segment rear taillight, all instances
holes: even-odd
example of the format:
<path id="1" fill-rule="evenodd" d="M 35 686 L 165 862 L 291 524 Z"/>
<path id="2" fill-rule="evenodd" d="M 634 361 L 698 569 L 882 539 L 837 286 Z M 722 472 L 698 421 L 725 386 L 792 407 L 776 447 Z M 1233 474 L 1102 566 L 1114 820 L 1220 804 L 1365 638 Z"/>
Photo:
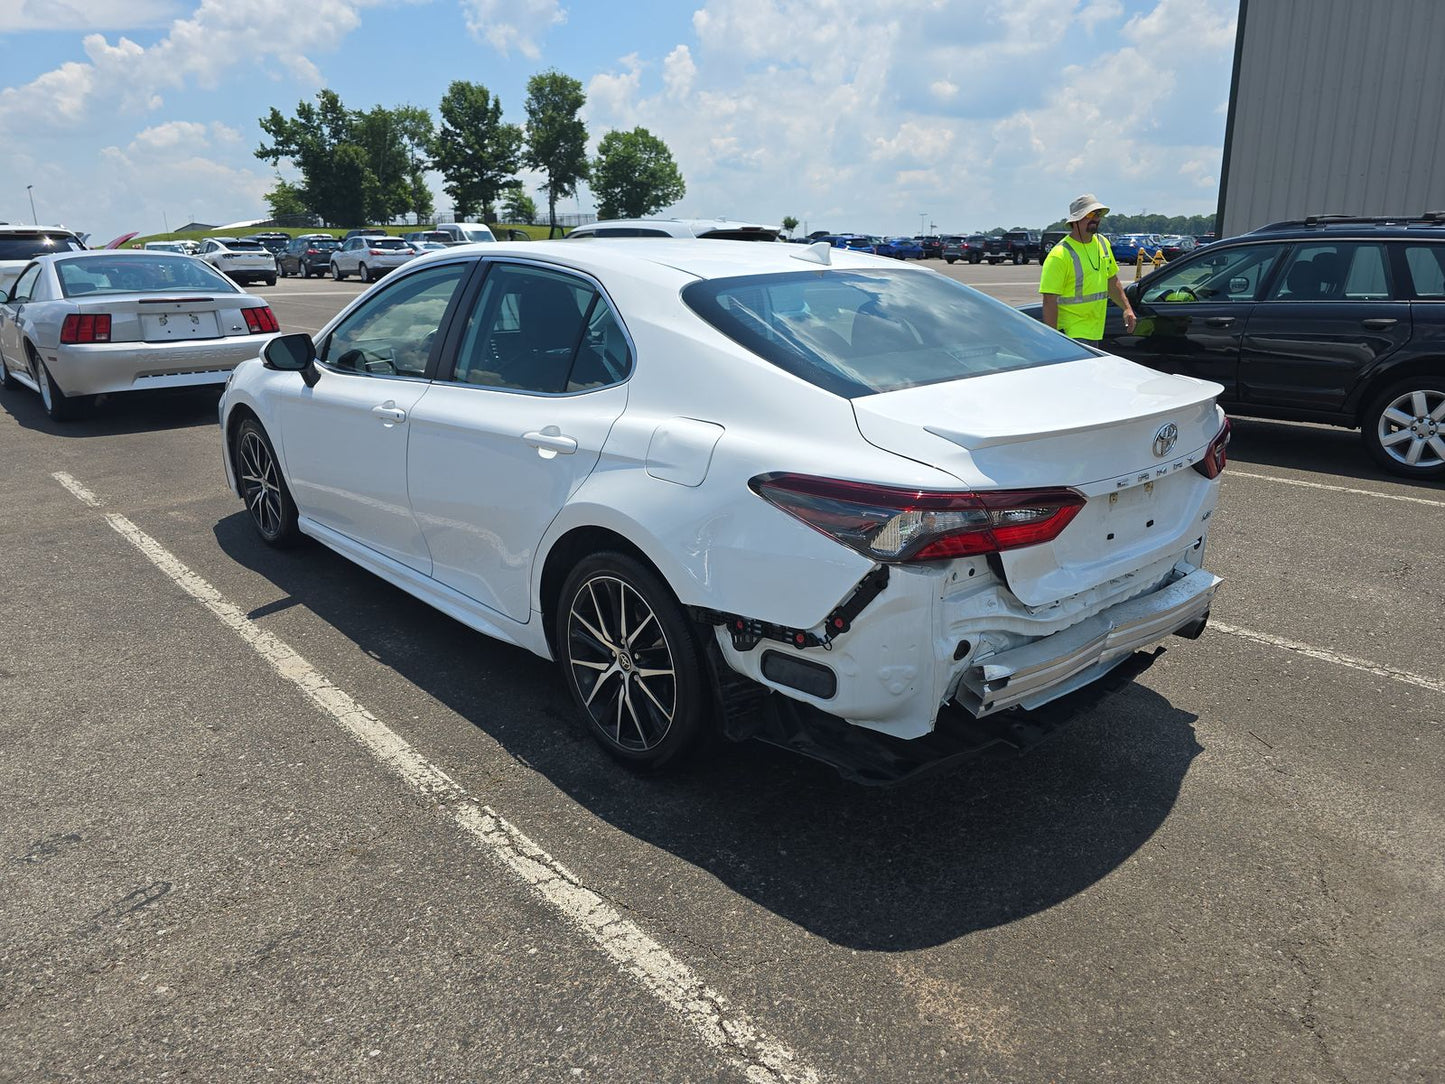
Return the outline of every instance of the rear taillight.
<path id="1" fill-rule="evenodd" d="M 279 326 L 273 312 L 268 305 L 263 307 L 242 309 L 242 313 L 250 333 L 273 333 L 279 331 Z"/>
<path id="2" fill-rule="evenodd" d="M 991 553 L 1050 541 L 1059 535 L 1087 501 L 1082 494 L 1067 488 L 969 492 L 923 491 L 786 473 L 756 476 L 749 483 L 754 492 L 807 525 L 874 560 L 892 563 L 929 561 Z"/>
<path id="3" fill-rule="evenodd" d="M 109 342 L 111 337 L 111 316 L 107 314 L 69 314 L 63 320 L 59 341 L 63 344 L 80 344 Z"/>
<path id="4" fill-rule="evenodd" d="M 1227 449 L 1231 434 L 1231 423 L 1226 416 L 1223 426 L 1208 447 L 1202 460 L 1194 465 L 1194 469 L 1208 478 L 1215 478 L 1223 471 L 1227 460 Z"/>

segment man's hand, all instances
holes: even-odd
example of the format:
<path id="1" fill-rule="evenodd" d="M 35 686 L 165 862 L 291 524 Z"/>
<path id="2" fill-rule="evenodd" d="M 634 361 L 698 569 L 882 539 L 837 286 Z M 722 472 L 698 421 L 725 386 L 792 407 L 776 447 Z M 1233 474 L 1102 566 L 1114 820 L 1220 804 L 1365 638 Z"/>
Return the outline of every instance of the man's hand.
<path id="1" fill-rule="evenodd" d="M 1123 313 L 1123 317 L 1126 333 L 1133 334 L 1137 321 L 1136 315 L 1131 307 L 1125 307 Z"/>

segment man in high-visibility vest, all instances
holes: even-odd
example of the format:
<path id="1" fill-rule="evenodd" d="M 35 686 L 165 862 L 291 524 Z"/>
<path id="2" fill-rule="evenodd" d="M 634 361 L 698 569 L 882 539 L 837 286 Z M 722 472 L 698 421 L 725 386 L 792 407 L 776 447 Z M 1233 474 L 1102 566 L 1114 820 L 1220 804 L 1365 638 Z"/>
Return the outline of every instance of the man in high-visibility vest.
<path id="1" fill-rule="evenodd" d="M 1070 234 L 1052 247 L 1043 261 L 1040 286 L 1043 321 L 1073 338 L 1094 346 L 1100 346 L 1103 337 L 1108 299 L 1112 298 L 1123 311 L 1126 331 L 1133 333 L 1136 321 L 1135 313 L 1118 280 L 1118 267 L 1107 240 L 1098 235 L 1099 223 L 1109 210 L 1090 193 L 1072 200 L 1069 211 Z"/>

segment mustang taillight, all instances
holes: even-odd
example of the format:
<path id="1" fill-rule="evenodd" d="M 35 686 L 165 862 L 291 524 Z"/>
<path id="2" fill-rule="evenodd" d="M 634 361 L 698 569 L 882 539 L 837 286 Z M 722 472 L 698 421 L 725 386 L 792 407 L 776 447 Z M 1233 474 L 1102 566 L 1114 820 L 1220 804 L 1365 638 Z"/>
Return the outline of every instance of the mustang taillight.
<path id="1" fill-rule="evenodd" d="M 63 344 L 77 344 L 109 342 L 111 337 L 111 314 L 69 314 L 63 320 L 59 341 Z"/>
<path id="2" fill-rule="evenodd" d="M 1203 459 L 1194 465 L 1194 469 L 1208 478 L 1215 478 L 1224 470 L 1227 459 L 1227 449 L 1230 439 L 1232 426 L 1230 420 L 1226 417 L 1223 425 L 1208 447 Z"/>
<path id="3" fill-rule="evenodd" d="M 269 306 L 242 309 L 242 313 L 250 334 L 279 332 L 279 326 L 273 312 Z"/>
<path id="4" fill-rule="evenodd" d="M 925 491 L 786 473 L 770 473 L 752 478 L 749 485 L 757 494 L 814 529 L 872 559 L 889 563 L 919 562 L 985 554 L 1047 542 L 1057 537 L 1087 502 L 1076 490 L 1061 488 L 996 491 Z"/>

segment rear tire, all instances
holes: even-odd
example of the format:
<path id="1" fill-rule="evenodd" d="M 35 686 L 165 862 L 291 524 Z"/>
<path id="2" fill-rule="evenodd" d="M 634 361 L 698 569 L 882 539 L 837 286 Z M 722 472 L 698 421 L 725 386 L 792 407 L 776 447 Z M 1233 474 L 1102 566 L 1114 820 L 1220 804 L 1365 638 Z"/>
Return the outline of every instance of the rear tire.
<path id="1" fill-rule="evenodd" d="M 626 554 L 605 551 L 585 557 L 570 573 L 562 590 L 554 618 L 555 644 L 563 675 L 587 730 L 613 758 L 637 770 L 654 771 L 683 760 L 712 728 L 711 699 L 707 675 L 693 627 L 667 585 L 650 569 Z"/>
<path id="2" fill-rule="evenodd" d="M 341 272 L 339 266 L 333 261 L 330 265 L 331 275 L 334 281 L 343 281 L 347 276 Z"/>
<path id="3" fill-rule="evenodd" d="M 264 281 L 267 286 L 275 286 L 277 281 L 277 275 L 270 275 L 265 278 Z"/>
<path id="4" fill-rule="evenodd" d="M 43 405 L 49 417 L 54 421 L 61 422 L 72 420 L 78 415 L 86 400 L 80 397 L 67 396 L 54 381 L 42 359 L 32 351 L 28 351 L 33 366 Z"/>
<path id="5" fill-rule="evenodd" d="M 273 447 L 262 425 L 253 418 L 247 418 L 240 424 L 233 442 L 232 462 L 241 495 L 256 531 L 267 544 L 277 548 L 287 548 L 298 543 L 303 537 L 298 526 L 298 513 L 282 473 Z"/>
<path id="6" fill-rule="evenodd" d="M 1445 374 L 1421 375 L 1394 383 L 1373 399 L 1362 417 L 1362 437 L 1371 456 L 1385 469 L 1402 476 L 1420 479 L 1436 479 L 1445 477 Z"/>

